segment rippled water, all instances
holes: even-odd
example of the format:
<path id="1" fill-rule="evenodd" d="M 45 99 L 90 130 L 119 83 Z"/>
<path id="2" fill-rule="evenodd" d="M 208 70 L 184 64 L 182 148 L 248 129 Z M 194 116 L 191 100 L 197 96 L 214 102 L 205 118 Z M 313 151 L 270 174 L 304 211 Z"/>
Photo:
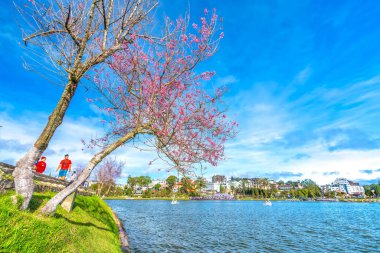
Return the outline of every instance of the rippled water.
<path id="1" fill-rule="evenodd" d="M 171 205 L 170 201 L 149 200 L 145 201 L 123 200 L 109 200 L 108 203 L 124 223 L 133 252 L 380 252 L 380 203 L 332 203 L 310 202 L 273 202 L 273 206 L 264 206 L 263 202 L 255 201 L 182 201 L 177 205 Z"/>

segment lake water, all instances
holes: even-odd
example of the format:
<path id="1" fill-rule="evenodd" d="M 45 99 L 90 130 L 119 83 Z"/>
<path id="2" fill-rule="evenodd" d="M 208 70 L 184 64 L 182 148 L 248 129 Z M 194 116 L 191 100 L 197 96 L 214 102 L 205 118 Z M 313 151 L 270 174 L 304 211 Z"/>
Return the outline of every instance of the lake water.
<path id="1" fill-rule="evenodd" d="M 350 203 L 292 202 L 272 202 L 273 206 L 264 206 L 263 202 L 255 201 L 180 201 L 178 205 L 172 205 L 170 201 L 148 200 L 144 201 L 128 200 L 108 200 L 107 202 L 123 222 L 128 235 L 131 248 L 133 252 L 292 252 L 380 252 L 380 203 Z"/>

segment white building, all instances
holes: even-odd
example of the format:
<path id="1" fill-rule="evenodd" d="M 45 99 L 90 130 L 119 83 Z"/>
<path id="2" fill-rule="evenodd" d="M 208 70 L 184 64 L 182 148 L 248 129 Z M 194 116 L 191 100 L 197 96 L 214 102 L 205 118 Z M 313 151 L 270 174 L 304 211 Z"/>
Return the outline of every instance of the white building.
<path id="1" fill-rule="evenodd" d="M 229 182 L 230 188 L 232 187 L 236 189 L 243 187 L 242 186 L 242 182 L 240 181 L 231 181 Z"/>
<path id="2" fill-rule="evenodd" d="M 90 181 L 85 181 L 87 182 L 87 186 L 90 187 L 93 185 L 98 183 L 98 181 L 92 180 Z"/>
<path id="3" fill-rule="evenodd" d="M 335 181 L 330 184 L 329 184 L 322 188 L 331 191 L 340 192 L 345 193 L 351 195 L 362 195 L 365 193 L 364 188 L 357 183 L 350 181 L 345 178 L 337 178 Z"/>
<path id="4" fill-rule="evenodd" d="M 205 190 L 206 188 L 206 192 L 220 192 L 220 187 L 221 183 L 217 183 L 207 182 L 206 185 Z"/>
<path id="5" fill-rule="evenodd" d="M 160 184 L 161 186 L 161 188 L 167 187 L 167 185 L 166 180 L 154 179 L 156 180 L 152 180 L 152 181 L 149 185 L 148 187 L 151 189 L 155 187 L 154 186 L 157 184 Z"/>

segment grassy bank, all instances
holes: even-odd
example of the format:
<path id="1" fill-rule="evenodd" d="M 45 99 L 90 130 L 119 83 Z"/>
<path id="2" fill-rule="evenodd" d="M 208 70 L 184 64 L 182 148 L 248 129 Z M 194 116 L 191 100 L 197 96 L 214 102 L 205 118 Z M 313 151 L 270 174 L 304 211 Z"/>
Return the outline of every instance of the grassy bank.
<path id="1" fill-rule="evenodd" d="M 54 195 L 48 193 L 40 194 L 37 193 L 33 196 L 29 211 L 19 211 L 12 203 L 10 196 L 15 193 L 9 192 L 4 195 L 0 195 L 0 252 L 109 252 L 121 252 L 120 247 L 117 227 L 111 215 L 111 210 L 99 197 L 91 197 L 77 196 L 73 211 L 69 213 L 59 207 L 56 213 L 53 217 L 43 217 L 37 214 L 37 210 Z"/>

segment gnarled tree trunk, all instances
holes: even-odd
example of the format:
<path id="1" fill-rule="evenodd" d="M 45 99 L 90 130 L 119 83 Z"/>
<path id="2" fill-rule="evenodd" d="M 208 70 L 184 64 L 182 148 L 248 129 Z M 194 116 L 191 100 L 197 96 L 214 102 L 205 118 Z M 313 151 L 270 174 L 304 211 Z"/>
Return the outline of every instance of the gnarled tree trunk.
<path id="1" fill-rule="evenodd" d="M 27 209 L 32 196 L 34 191 L 34 183 L 33 179 L 34 175 L 32 171 L 34 163 L 39 157 L 42 153 L 42 151 L 33 146 L 21 159 L 17 162 L 16 167 L 13 173 L 14 180 L 16 193 L 21 195 L 23 198 L 23 202 L 20 208 L 22 210 Z"/>
<path id="2" fill-rule="evenodd" d="M 16 6 L 28 27 L 23 30 L 23 40 L 26 46 L 30 43 L 41 49 L 32 51 L 33 62 L 35 62 L 34 56 L 41 56 L 45 60 L 45 55 L 52 65 L 53 74 L 59 73 L 68 75 L 68 82 L 59 102 L 51 115 L 45 128 L 34 145 L 25 156 L 18 161 L 14 174 L 15 178 L 16 192 L 26 197 L 21 209 L 27 209 L 33 190 L 33 176 L 31 169 L 35 161 L 46 149 L 57 128 L 61 123 L 70 102 L 81 78 L 96 65 L 103 63 L 106 59 L 125 46 L 125 43 L 133 43 L 134 39 L 131 35 L 140 29 L 139 25 L 156 6 L 157 2 L 146 0 L 130 0 L 116 1 L 96 0 L 56 1 L 30 0 L 31 4 Z M 42 61 L 40 70 L 49 70 L 51 66 L 45 66 L 46 62 Z"/>
<path id="3" fill-rule="evenodd" d="M 27 209 L 32 196 L 34 191 L 34 187 L 33 176 L 32 170 L 35 163 L 42 154 L 46 149 L 54 133 L 58 127 L 62 122 L 63 118 L 71 100 L 73 97 L 77 88 L 77 84 L 74 82 L 69 82 L 66 86 L 58 103 L 56 107 L 52 113 L 49 117 L 47 124 L 32 148 L 17 162 L 16 167 L 13 173 L 15 183 L 15 187 L 16 193 L 23 196 L 23 202 L 21 206 L 21 210 Z"/>

